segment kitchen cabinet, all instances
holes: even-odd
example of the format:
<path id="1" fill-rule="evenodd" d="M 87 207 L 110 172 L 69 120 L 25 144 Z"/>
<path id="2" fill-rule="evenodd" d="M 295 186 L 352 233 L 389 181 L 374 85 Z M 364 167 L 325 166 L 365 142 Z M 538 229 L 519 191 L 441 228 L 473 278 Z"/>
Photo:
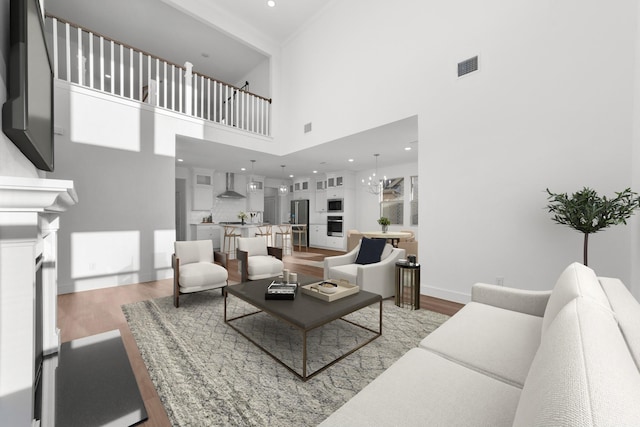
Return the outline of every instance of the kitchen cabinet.
<path id="1" fill-rule="evenodd" d="M 327 247 L 327 226 L 318 224 L 311 224 L 309 228 L 309 238 L 310 246 L 315 247 Z"/>
<path id="2" fill-rule="evenodd" d="M 309 189 L 309 180 L 308 178 L 304 178 L 299 180 L 295 181 L 293 187 L 294 193 L 301 192 L 307 192 Z"/>
<path id="3" fill-rule="evenodd" d="M 212 207 L 214 198 L 213 171 L 204 169 L 193 169 L 192 184 L 193 192 L 193 196 L 192 200 L 193 210 L 210 210 Z"/>
<path id="4" fill-rule="evenodd" d="M 207 211 L 211 209 L 213 205 L 213 187 L 197 186 L 193 188 L 193 200 L 192 202 L 193 206 L 193 210 Z"/>
<path id="5" fill-rule="evenodd" d="M 326 200 L 327 199 L 332 199 L 339 198 L 343 199 L 345 194 L 343 188 L 339 188 L 333 187 L 335 188 L 328 188 L 325 193 Z"/>
<path id="6" fill-rule="evenodd" d="M 332 249 L 345 251 L 345 238 L 343 237 L 327 236 L 326 241 L 326 247 Z"/>
<path id="7" fill-rule="evenodd" d="M 322 191 L 324 192 L 316 192 L 315 195 L 315 208 L 316 212 L 318 212 L 322 213 L 327 211 L 327 195 L 326 191 Z"/>
<path id="8" fill-rule="evenodd" d="M 221 227 L 216 224 L 197 224 L 191 226 L 191 236 L 193 240 L 212 240 L 213 244 L 213 249 L 219 251 L 221 246 Z"/>
<path id="9" fill-rule="evenodd" d="M 327 198 L 326 185 L 326 180 L 324 178 L 315 180 L 316 185 L 315 200 L 315 212 L 326 212 L 327 208 L 327 204 L 326 202 Z"/>
<path id="10" fill-rule="evenodd" d="M 344 178 L 342 174 L 327 174 L 327 189 L 329 189 L 339 187 L 343 187 L 344 183 Z"/>

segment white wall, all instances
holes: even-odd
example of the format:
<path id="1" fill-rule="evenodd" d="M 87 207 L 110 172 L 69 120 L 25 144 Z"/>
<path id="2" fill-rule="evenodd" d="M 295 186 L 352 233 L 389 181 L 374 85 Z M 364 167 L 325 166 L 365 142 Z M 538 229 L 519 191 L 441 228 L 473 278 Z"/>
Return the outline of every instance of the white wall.
<path id="1" fill-rule="evenodd" d="M 171 277 L 170 259 L 175 238 L 175 143 L 178 135 L 235 144 L 240 140 L 247 145 L 257 144 L 257 136 L 240 136 L 238 132 L 180 114 L 100 93 L 96 91 L 57 81 L 55 87 L 55 125 L 63 129 L 64 135 L 56 135 L 56 170 L 52 177 L 74 180 L 80 203 L 61 216 L 62 226 L 59 238 L 60 257 L 58 274 L 61 293 L 122 285 Z"/>
<path id="2" fill-rule="evenodd" d="M 570 262 L 581 259 L 581 234 L 554 224 L 546 211 L 545 188 L 571 192 L 588 185 L 607 195 L 632 185 L 632 146 L 634 75 L 636 48 L 637 2 L 542 2 L 529 0 L 477 2 L 466 0 L 436 2 L 351 0 L 336 2 L 283 49 L 281 66 L 287 130 L 285 146 L 307 147 L 415 114 L 419 115 L 420 255 L 425 267 L 422 276 L 422 292 L 458 301 L 468 301 L 471 284 L 477 281 L 493 282 L 500 275 L 508 286 L 535 289 L 550 289 L 561 270 Z M 630 275 L 640 261 L 631 258 L 631 242 L 638 240 L 638 230 L 620 225 L 591 237 L 591 265 L 599 275 L 618 276 L 632 287 L 639 277 Z M 480 54 L 480 72 L 457 79 L 456 62 Z M 312 121 L 314 132 L 302 134 L 303 124 Z"/>
<path id="3" fill-rule="evenodd" d="M 263 97 L 269 99 L 271 91 L 270 88 L 270 59 L 265 59 L 236 83 L 236 87 L 242 87 L 247 80 L 250 83 L 249 90 L 252 93 Z"/>

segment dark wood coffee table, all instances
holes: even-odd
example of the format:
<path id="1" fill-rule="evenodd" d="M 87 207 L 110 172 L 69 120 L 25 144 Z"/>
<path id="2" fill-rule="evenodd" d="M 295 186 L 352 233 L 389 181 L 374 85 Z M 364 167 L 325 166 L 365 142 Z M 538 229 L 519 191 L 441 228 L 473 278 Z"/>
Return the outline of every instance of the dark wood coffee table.
<path id="1" fill-rule="evenodd" d="M 380 295 L 361 290 L 357 293 L 331 302 L 325 301 L 303 293 L 298 289 L 294 300 L 265 300 L 265 291 L 273 279 L 271 278 L 226 286 L 225 292 L 224 322 L 293 373 L 304 381 L 308 380 L 377 338 L 382 334 L 382 299 Z M 301 331 L 303 340 L 302 375 L 297 372 L 249 336 L 232 324 L 233 321 L 262 312 L 264 312 L 291 325 Z M 339 319 L 374 333 L 374 336 L 337 358 L 312 373 L 307 373 L 307 332 Z M 376 303 L 379 303 L 379 327 L 377 331 L 343 318 L 344 316 Z M 227 297 L 233 295 L 260 310 L 232 318 L 227 318 Z M 322 279 L 298 274 L 298 279 L 301 285 L 317 282 Z"/>

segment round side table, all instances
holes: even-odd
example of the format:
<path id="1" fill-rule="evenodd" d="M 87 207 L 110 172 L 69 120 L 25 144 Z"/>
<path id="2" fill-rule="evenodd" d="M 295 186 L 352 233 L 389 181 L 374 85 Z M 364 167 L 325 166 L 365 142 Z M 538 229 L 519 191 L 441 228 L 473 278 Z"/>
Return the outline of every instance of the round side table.
<path id="1" fill-rule="evenodd" d="M 395 284 L 396 288 L 395 303 L 398 306 L 403 308 L 420 309 L 420 263 L 396 262 L 395 267 L 396 279 Z"/>

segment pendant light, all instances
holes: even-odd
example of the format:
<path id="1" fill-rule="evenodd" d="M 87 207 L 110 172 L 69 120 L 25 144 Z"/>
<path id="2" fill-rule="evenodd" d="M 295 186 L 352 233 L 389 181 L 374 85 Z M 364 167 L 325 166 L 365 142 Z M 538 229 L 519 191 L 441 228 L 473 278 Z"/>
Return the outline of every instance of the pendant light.
<path id="1" fill-rule="evenodd" d="M 383 179 L 378 178 L 378 160 L 379 154 L 374 154 L 375 160 L 375 173 L 371 176 L 368 177 L 368 180 L 362 179 L 362 184 L 367 191 L 371 194 L 375 195 L 379 195 L 383 190 L 383 186 L 384 182 Z"/>
<path id="2" fill-rule="evenodd" d="M 247 192 L 250 193 L 255 193 L 258 191 L 259 187 L 259 183 L 253 179 L 254 164 L 256 160 L 251 160 L 252 164 L 252 169 L 250 179 L 248 184 L 247 185 Z"/>
<path id="3" fill-rule="evenodd" d="M 282 182 L 280 186 L 279 185 L 279 190 L 278 192 L 280 196 L 285 196 L 287 195 L 289 191 L 289 187 L 286 183 L 284 179 L 284 171 L 285 165 L 281 165 L 282 171 Z"/>

